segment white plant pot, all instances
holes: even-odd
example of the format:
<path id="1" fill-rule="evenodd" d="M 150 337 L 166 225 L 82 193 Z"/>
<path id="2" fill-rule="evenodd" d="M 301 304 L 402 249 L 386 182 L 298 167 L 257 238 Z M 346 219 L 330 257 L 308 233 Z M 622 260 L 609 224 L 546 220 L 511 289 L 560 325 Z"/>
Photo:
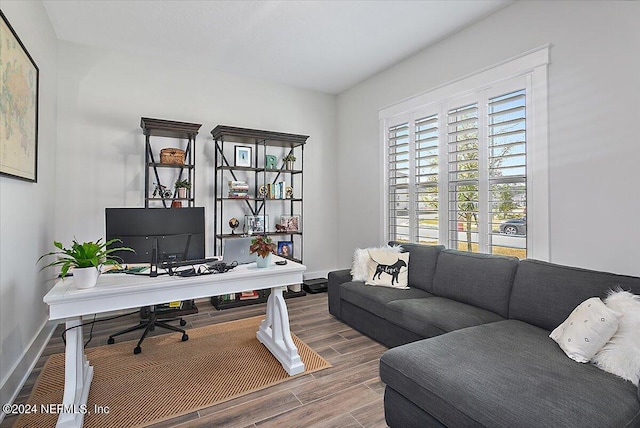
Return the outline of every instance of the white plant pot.
<path id="1" fill-rule="evenodd" d="M 258 255 L 256 255 L 256 259 L 257 267 L 260 268 L 264 268 L 268 267 L 271 263 L 272 254 L 271 253 L 266 256 L 268 257 L 262 257 Z"/>
<path id="2" fill-rule="evenodd" d="M 95 286 L 100 273 L 99 269 L 95 267 L 90 267 L 86 268 L 73 268 L 73 277 L 76 288 L 80 289 L 84 289 L 91 288 Z"/>
<path id="3" fill-rule="evenodd" d="M 178 188 L 178 198 L 182 199 L 186 199 L 187 197 L 187 189 L 185 188 Z"/>

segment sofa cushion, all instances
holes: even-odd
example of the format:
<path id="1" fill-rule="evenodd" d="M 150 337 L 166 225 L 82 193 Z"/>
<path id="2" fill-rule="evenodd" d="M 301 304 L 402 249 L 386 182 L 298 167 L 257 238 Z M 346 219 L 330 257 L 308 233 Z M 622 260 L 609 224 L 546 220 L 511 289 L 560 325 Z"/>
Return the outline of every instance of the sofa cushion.
<path id="1" fill-rule="evenodd" d="M 432 295 L 420 289 L 412 288 L 406 290 L 387 287 L 379 287 L 367 285 L 359 281 L 355 281 L 345 283 L 340 286 L 340 298 L 382 318 L 385 316 L 386 304 L 392 301 L 402 299 L 422 298 L 431 296 Z"/>
<path id="2" fill-rule="evenodd" d="M 610 309 L 597 297 L 593 297 L 579 304 L 565 321 L 553 330 L 549 336 L 556 342 L 569 358 L 581 363 L 588 363 L 596 354 L 610 339 L 618 329 L 618 320 L 621 314 Z"/>
<path id="3" fill-rule="evenodd" d="M 384 250 L 389 252 L 398 253 L 403 251 L 402 246 L 398 245 L 385 245 L 380 247 L 363 248 L 365 249 L 358 248 L 354 251 L 351 272 L 353 281 L 361 281 L 366 282 L 369 276 L 369 266 L 372 262 L 369 252 L 371 250 Z"/>
<path id="4" fill-rule="evenodd" d="M 400 244 L 404 250 L 410 253 L 411 262 L 408 268 L 408 277 L 409 287 L 418 288 L 433 294 L 433 279 L 435 272 L 439 253 L 445 248 L 443 245 L 427 245 L 404 243 L 393 241 L 388 244 L 393 245 Z"/>
<path id="5" fill-rule="evenodd" d="M 534 260 L 522 260 L 516 274 L 511 295 L 508 318 L 518 319 L 551 331 L 563 322 L 580 303 L 591 297 L 605 298 L 608 291 L 618 287 L 636 294 L 640 294 L 640 278 L 595 271 L 565 266 Z"/>
<path id="6" fill-rule="evenodd" d="M 619 427 L 640 425 L 640 404 L 636 397 L 635 386 L 601 370 L 592 365 L 580 364 L 566 357 L 562 351 L 548 336 L 548 331 L 519 321 L 505 320 L 464 329 L 394 348 L 384 353 L 381 358 L 380 371 L 382 381 L 387 385 L 447 426 L 536 427 Z"/>
<path id="7" fill-rule="evenodd" d="M 368 274 L 365 283 L 368 285 L 379 286 L 383 286 L 401 289 L 408 289 L 408 269 L 410 252 L 397 253 L 382 249 L 370 249 L 368 252 L 371 262 L 368 266 Z"/>
<path id="8" fill-rule="evenodd" d="M 465 252 L 454 250 L 443 250 L 439 253 L 433 284 L 433 294 L 449 298 L 494 312 L 506 318 L 508 314 L 510 291 L 518 264 L 518 258 Z"/>
<path id="9" fill-rule="evenodd" d="M 430 297 L 421 299 L 406 299 L 394 301 L 387 304 L 386 319 L 391 322 L 424 337 L 430 337 L 459 329 L 496 321 L 504 320 L 504 318 L 492 312 L 450 299 L 439 297 Z"/>

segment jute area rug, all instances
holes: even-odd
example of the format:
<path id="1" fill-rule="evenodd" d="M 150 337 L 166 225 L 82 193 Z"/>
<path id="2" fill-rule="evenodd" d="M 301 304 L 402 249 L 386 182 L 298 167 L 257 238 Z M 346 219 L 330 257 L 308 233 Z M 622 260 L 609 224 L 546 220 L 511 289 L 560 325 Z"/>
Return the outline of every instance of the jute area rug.
<path id="1" fill-rule="evenodd" d="M 90 363 L 94 366 L 94 375 L 88 398 L 88 412 L 84 420 L 84 427 L 140 427 L 166 420 L 244 395 L 291 379 L 276 359 L 255 337 L 260 321 L 265 317 L 261 316 L 188 330 L 189 340 L 182 343 L 180 333 L 170 333 L 145 339 L 142 353 L 134 356 L 133 351 L 136 341 L 125 342 L 87 349 L 86 353 Z M 33 405 L 61 403 L 64 383 L 64 354 L 56 354 L 49 357 L 27 403 Z M 305 367 L 305 372 L 299 376 L 330 367 L 329 363 L 294 335 L 293 338 Z M 16 427 L 54 427 L 58 416 L 40 413 L 23 415 L 16 422 Z M 94 405 L 108 410 L 108 414 L 94 414 Z"/>

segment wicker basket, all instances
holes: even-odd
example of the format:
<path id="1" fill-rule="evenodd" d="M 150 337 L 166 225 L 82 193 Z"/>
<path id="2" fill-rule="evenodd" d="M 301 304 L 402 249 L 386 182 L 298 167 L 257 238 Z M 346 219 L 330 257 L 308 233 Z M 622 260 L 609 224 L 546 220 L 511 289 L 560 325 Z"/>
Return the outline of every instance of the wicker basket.
<path id="1" fill-rule="evenodd" d="M 185 158 L 185 151 L 180 149 L 172 148 L 165 148 L 160 151 L 160 162 L 163 164 L 174 164 L 183 165 Z"/>

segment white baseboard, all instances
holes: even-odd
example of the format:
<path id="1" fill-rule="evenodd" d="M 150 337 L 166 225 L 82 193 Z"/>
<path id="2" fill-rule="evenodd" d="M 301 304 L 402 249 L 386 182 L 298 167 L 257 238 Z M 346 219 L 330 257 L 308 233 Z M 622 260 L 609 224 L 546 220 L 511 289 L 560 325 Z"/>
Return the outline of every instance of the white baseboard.
<path id="1" fill-rule="evenodd" d="M 0 388 L 0 404 L 6 404 L 13 403 L 32 371 L 48 343 L 59 322 L 47 321 L 43 325 L 39 332 L 24 353 L 21 359 L 17 363 Z M 3 421 L 6 414 L 3 412 L 0 413 L 0 422 Z"/>

